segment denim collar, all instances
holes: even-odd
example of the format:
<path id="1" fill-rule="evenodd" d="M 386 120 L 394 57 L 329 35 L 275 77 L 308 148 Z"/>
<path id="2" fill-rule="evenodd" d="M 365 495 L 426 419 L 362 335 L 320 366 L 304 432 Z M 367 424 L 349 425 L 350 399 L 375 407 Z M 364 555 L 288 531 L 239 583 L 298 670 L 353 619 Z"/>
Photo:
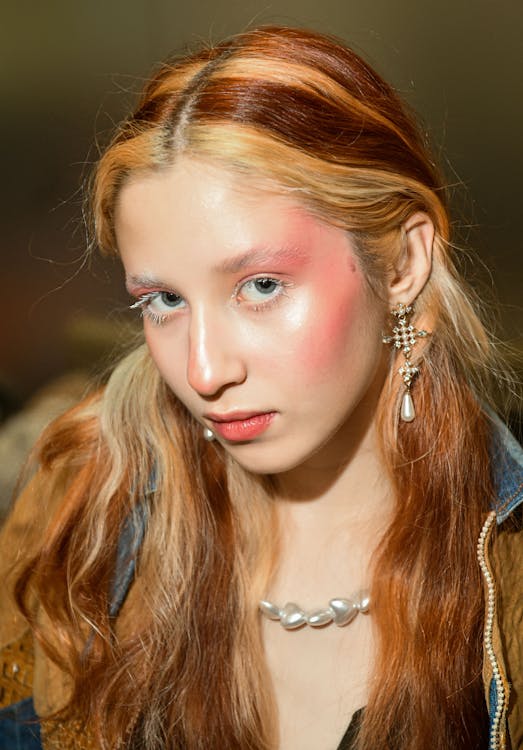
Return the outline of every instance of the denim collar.
<path id="1" fill-rule="evenodd" d="M 489 411 L 489 416 L 493 425 L 493 436 L 490 453 L 494 484 L 497 496 L 494 508 L 498 524 L 502 524 L 516 508 L 523 503 L 523 450 L 504 423 L 500 420 L 498 416 Z"/>

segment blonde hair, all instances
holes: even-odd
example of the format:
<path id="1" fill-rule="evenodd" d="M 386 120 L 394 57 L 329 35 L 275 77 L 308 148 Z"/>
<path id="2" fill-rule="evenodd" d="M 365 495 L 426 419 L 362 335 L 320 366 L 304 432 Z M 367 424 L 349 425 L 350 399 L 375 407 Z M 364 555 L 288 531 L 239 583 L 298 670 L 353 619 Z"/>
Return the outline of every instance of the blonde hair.
<path id="1" fill-rule="evenodd" d="M 404 222 L 418 210 L 428 214 L 435 226 L 433 274 L 416 303 L 417 324 L 434 332 L 423 351 L 423 371 L 414 387 L 418 418 L 408 426 L 397 423 L 399 384 L 394 361 L 377 410 L 384 471 L 389 473 L 395 493 L 395 515 L 377 553 L 372 589 L 378 645 L 376 676 L 359 736 L 360 747 L 393 747 L 400 737 L 403 749 L 478 747 L 485 730 L 481 707 L 481 584 L 475 560 L 475 542 L 493 490 L 489 470 L 489 426 L 478 399 L 489 400 L 496 353 L 474 308 L 473 297 L 456 272 L 443 184 L 414 120 L 392 89 L 359 57 L 336 40 L 301 29 L 260 28 L 161 67 L 147 85 L 135 112 L 120 128 L 98 164 L 91 194 L 96 239 L 105 252 L 118 253 L 113 218 L 120 188 L 131 175 L 168 168 L 181 154 L 216 164 L 290 194 L 327 221 L 351 233 L 371 285 L 378 295 L 404 247 Z M 274 702 L 262 648 L 256 607 L 278 558 L 273 510 L 267 480 L 245 473 L 221 448 L 204 443 L 193 419 L 164 384 L 143 347 L 117 366 L 105 390 L 54 424 L 41 441 L 41 461 L 50 472 L 49 487 L 77 454 L 79 466 L 38 556 L 20 579 L 19 598 L 22 603 L 31 581 L 45 601 L 52 627 L 41 634 L 52 657 L 73 675 L 75 686 L 70 706 L 93 725 L 103 748 L 130 741 L 153 748 L 275 748 Z M 140 619 L 129 634 L 118 638 L 108 612 L 108 593 L 120 527 L 142 502 L 153 470 L 157 487 L 148 507 L 147 531 L 139 560 Z M 78 635 L 86 625 L 92 634 L 88 653 L 78 652 Z"/>

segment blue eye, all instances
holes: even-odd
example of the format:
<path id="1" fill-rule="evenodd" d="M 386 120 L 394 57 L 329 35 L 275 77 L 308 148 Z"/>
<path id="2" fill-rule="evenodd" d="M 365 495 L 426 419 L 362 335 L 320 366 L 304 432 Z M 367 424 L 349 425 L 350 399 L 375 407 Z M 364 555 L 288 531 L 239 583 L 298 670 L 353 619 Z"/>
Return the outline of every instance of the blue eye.
<path id="1" fill-rule="evenodd" d="M 172 292 L 162 292 L 160 293 L 156 293 L 157 295 L 154 300 L 151 300 L 149 304 L 159 304 L 159 306 L 164 305 L 168 309 L 173 309 L 180 306 L 183 301 L 182 297 Z"/>
<path id="2" fill-rule="evenodd" d="M 141 295 L 136 302 L 131 305 L 129 309 L 141 309 L 143 316 L 149 318 L 154 324 L 159 325 L 165 323 L 171 313 L 185 306 L 185 300 L 179 295 L 173 292 L 151 292 Z"/>
<path id="3" fill-rule="evenodd" d="M 275 296 L 280 293 L 283 285 L 280 281 L 267 277 L 260 278 L 252 279 L 243 284 L 241 288 L 242 296 L 250 301 L 261 302 Z"/>

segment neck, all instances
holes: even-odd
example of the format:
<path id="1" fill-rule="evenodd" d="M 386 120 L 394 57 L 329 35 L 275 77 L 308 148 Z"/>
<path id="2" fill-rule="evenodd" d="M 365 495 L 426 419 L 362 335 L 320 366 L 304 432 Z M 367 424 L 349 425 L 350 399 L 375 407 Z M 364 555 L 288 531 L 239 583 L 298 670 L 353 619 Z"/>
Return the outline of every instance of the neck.
<path id="1" fill-rule="evenodd" d="M 272 589 L 277 596 L 302 596 L 304 606 L 316 604 L 327 596 L 345 596 L 358 589 L 367 587 L 370 582 L 370 559 L 378 542 L 390 521 L 393 505 L 392 489 L 380 458 L 374 419 L 375 410 L 362 403 L 331 441 L 308 461 L 298 467 L 275 478 L 276 494 L 280 524 L 280 564 Z"/>
<path id="2" fill-rule="evenodd" d="M 287 513 L 324 515 L 339 521 L 341 514 L 347 518 L 373 515 L 374 512 L 383 513 L 384 505 L 391 497 L 391 488 L 379 449 L 376 430 L 376 414 L 379 397 L 383 385 L 381 377 L 377 377 L 371 388 L 334 435 L 313 455 L 298 466 L 273 478 L 276 496 Z"/>

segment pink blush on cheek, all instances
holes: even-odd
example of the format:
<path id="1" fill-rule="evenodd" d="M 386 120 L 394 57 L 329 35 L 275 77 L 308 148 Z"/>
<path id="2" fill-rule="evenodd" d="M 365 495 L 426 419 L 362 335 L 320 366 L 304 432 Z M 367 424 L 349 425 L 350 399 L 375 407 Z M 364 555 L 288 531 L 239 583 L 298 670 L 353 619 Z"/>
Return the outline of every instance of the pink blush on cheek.
<path id="1" fill-rule="evenodd" d="M 314 303 L 304 326 L 303 335 L 295 350 L 298 357 L 302 363 L 304 380 L 312 383 L 335 377 L 339 358 L 343 357 L 361 335 L 361 314 L 366 304 L 363 280 L 353 261 L 341 271 L 337 265 L 328 269 L 317 281 L 314 296 Z"/>

